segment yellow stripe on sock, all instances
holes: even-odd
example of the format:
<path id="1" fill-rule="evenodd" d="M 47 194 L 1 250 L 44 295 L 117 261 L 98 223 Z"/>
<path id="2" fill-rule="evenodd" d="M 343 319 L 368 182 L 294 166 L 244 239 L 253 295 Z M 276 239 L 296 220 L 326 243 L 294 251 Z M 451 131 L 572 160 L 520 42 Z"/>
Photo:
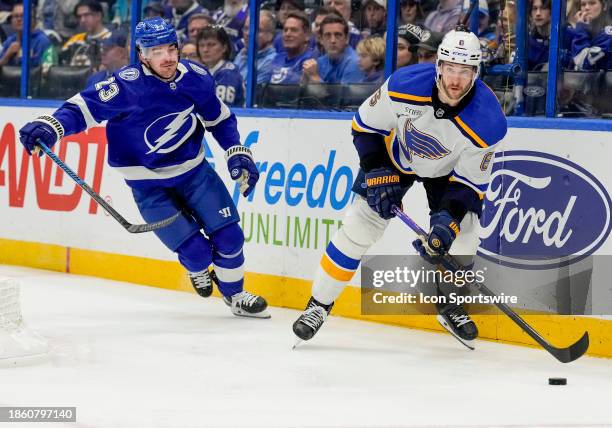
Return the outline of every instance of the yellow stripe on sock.
<path id="1" fill-rule="evenodd" d="M 342 269 L 337 266 L 329 259 L 328 255 L 324 253 L 322 257 L 320 262 L 321 266 L 325 272 L 333 278 L 339 281 L 348 281 L 354 276 L 354 271 L 349 271 Z"/>

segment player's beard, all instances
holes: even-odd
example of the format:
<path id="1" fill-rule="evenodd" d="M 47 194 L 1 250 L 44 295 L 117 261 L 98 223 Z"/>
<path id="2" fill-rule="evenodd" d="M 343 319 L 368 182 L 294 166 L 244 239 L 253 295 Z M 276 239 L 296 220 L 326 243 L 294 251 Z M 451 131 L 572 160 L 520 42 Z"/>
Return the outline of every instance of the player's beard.
<path id="1" fill-rule="evenodd" d="M 161 66 L 159 66 L 161 72 L 158 72 L 162 77 L 166 79 L 170 79 L 174 77 L 176 73 L 177 68 L 177 64 L 178 65 L 176 61 L 168 61 L 159 65 Z M 164 74 L 161 73 L 163 72 Z"/>
<path id="2" fill-rule="evenodd" d="M 443 92 L 445 98 L 449 100 L 454 103 L 457 103 L 468 93 L 472 86 L 471 84 L 466 85 L 466 86 L 461 92 L 457 94 L 453 92 L 453 95 L 448 89 L 448 87 L 443 78 L 440 78 L 438 85 L 438 89 Z"/>
<path id="3" fill-rule="evenodd" d="M 167 61 L 159 64 L 154 68 L 150 60 L 146 60 L 144 63 L 153 73 L 163 80 L 168 81 L 175 77 L 178 65 L 178 61 Z"/>

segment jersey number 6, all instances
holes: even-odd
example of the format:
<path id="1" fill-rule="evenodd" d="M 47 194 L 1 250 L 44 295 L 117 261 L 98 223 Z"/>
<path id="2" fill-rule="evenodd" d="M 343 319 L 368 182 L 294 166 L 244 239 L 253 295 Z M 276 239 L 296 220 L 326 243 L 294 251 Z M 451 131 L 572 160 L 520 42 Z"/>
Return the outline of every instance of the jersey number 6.
<path id="1" fill-rule="evenodd" d="M 106 80 L 96 83 L 95 87 L 98 92 L 99 97 L 103 102 L 107 102 L 118 94 L 119 90 L 119 86 L 115 83 L 114 84 L 115 78 L 114 76 Z M 108 85 L 108 90 L 103 88 Z"/>

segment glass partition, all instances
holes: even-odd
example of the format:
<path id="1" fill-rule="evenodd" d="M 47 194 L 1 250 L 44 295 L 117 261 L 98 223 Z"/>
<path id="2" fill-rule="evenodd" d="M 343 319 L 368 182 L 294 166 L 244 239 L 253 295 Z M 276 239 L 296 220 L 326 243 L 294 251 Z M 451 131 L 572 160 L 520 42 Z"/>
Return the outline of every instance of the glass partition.
<path id="1" fill-rule="evenodd" d="M 233 107 L 275 108 L 353 111 L 396 69 L 419 63 L 435 63 L 438 46 L 444 36 L 464 15 L 471 0 L 398 0 L 395 4 L 382 0 L 276 0 L 272 1 L 218 0 L 151 1 L 39 0 L 25 5 L 8 3 L 0 7 L 0 97 L 66 99 L 90 84 L 104 80 L 130 60 L 130 34 L 140 17 L 162 16 L 173 23 L 178 31 L 182 57 L 206 65 L 217 82 L 217 96 Z M 563 11 L 556 20 L 553 0 L 479 0 L 470 26 L 480 39 L 484 59 L 481 77 L 495 93 L 507 115 L 608 118 L 612 115 L 610 40 L 610 0 L 562 0 Z M 28 10 L 31 18 L 28 43 L 22 43 L 24 16 Z M 21 73 L 24 65 L 29 69 L 27 87 Z M 251 24 L 250 7 L 256 7 L 255 24 Z M 131 8 L 141 5 L 140 16 L 133 16 Z M 22 51 L 25 46 L 30 52 L 25 65 Z M 559 62 L 551 68 L 550 55 Z M 550 37 L 558 28 L 560 37 Z"/>

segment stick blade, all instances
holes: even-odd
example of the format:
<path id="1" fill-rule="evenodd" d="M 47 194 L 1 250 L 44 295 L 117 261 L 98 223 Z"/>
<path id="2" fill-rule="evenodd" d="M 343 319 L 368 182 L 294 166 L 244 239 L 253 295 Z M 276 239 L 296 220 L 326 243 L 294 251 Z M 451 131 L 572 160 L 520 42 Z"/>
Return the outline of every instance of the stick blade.
<path id="1" fill-rule="evenodd" d="M 127 231 L 131 233 L 141 233 L 153 231 L 167 226 L 176 220 L 180 216 L 181 212 L 179 211 L 172 216 L 162 220 L 152 223 L 138 224 L 136 225 L 132 224 L 126 227 Z"/>
<path id="2" fill-rule="evenodd" d="M 576 342 L 570 346 L 566 348 L 560 349 L 555 349 L 551 352 L 560 362 L 564 363 L 568 363 L 574 361 L 584 355 L 588 349 L 589 345 L 589 337 L 588 332 L 585 332 L 581 338 Z"/>

